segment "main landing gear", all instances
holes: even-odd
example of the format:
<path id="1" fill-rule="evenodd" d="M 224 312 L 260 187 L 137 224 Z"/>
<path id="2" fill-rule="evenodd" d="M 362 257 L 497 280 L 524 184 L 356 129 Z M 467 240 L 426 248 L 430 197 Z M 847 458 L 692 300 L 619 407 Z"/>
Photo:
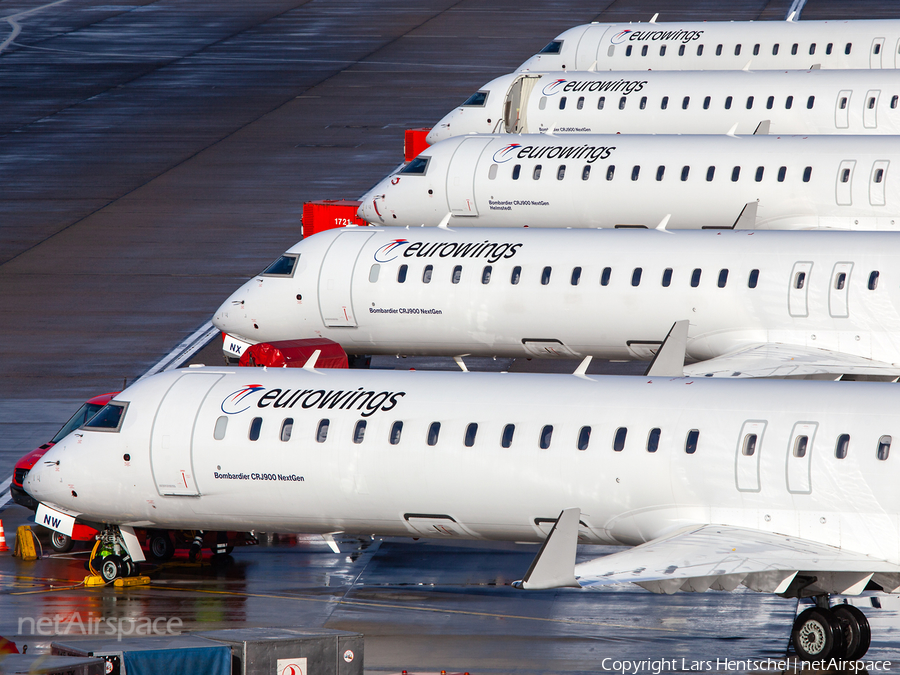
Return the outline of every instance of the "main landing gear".
<path id="1" fill-rule="evenodd" d="M 816 606 L 809 607 L 798 616 L 794 623 L 791 638 L 795 651 L 800 658 L 807 661 L 835 659 L 853 661 L 860 659 L 864 656 L 870 645 L 871 632 L 869 624 L 863 612 L 853 605 L 841 604 L 829 608 L 829 599 L 827 595 L 816 596 Z"/>

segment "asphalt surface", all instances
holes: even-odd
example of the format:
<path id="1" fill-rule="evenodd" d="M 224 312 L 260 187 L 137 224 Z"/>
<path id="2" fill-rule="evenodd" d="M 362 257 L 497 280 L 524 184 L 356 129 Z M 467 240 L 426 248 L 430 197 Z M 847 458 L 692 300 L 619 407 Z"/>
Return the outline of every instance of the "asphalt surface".
<path id="1" fill-rule="evenodd" d="M 700 19 L 782 20 L 791 1 L 572 0 L 552 1 L 431 0 L 195 2 L 170 0 L 117 2 L 0 0 L 0 485 L 21 455 L 48 439 L 86 397 L 119 389 L 145 372 L 201 325 L 233 290 L 300 238 L 301 204 L 311 199 L 356 198 L 402 160 L 403 129 L 429 126 L 483 83 L 513 69 L 565 28 L 591 21 Z M 22 563 L 0 553 L 0 635 L 17 634 L 19 618 L 65 611 L 107 615 L 185 616 L 185 628 L 303 624 L 365 631 L 367 670 L 457 670 L 476 672 L 594 672 L 599 657 L 761 658 L 783 652 L 796 602 L 749 593 L 654 596 L 639 589 L 598 593 L 559 591 L 523 594 L 503 585 L 524 573 L 535 549 L 397 541 L 371 543 L 357 555 L 335 556 L 318 541 L 294 541 L 235 551 L 233 563 L 222 567 L 183 565 L 159 570 L 151 590 L 53 590 L 85 575 L 79 558 Z M 897 2 L 809 0 L 800 18 L 900 18 Z M 896 612 L 887 608 L 871 615 L 875 640 L 870 656 L 900 653 Z M 22 508 L 0 511 L 8 534 L 28 516 Z M 215 344 L 196 356 L 194 362 L 220 363 Z"/>

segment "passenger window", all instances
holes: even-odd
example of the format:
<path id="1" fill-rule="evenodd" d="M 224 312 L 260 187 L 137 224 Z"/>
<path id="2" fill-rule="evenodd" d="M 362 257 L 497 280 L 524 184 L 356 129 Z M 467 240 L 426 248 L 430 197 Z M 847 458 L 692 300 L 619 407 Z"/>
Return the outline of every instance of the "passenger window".
<path id="1" fill-rule="evenodd" d="M 727 283 L 728 274 L 729 270 L 724 268 L 720 270 L 717 283 L 718 288 L 724 288 Z"/>
<path id="2" fill-rule="evenodd" d="M 260 436 L 262 421 L 262 417 L 256 417 L 252 419 L 249 431 L 249 441 L 257 441 Z"/>
<path id="3" fill-rule="evenodd" d="M 606 286 L 609 284 L 611 273 L 611 267 L 605 267 L 601 274 L 600 283 L 602 286 Z"/>
<path id="4" fill-rule="evenodd" d="M 847 42 L 845 46 L 845 55 L 849 55 L 851 52 L 852 47 L 852 43 Z"/>
<path id="5" fill-rule="evenodd" d="M 846 169 L 843 169 L 841 175 L 840 180 L 842 183 L 846 183 L 849 181 L 850 173 L 850 169 L 848 168 L 844 168 Z"/>
<path id="6" fill-rule="evenodd" d="M 797 437 L 794 444 L 793 451 L 793 456 L 799 458 L 805 457 L 807 452 L 808 442 L 808 436 L 803 435 Z"/>
<path id="7" fill-rule="evenodd" d="M 695 268 L 692 273 L 690 285 L 695 288 L 699 286 L 702 270 L 699 268 Z"/>
<path id="8" fill-rule="evenodd" d="M 679 46 L 678 55 L 680 56 L 684 56 L 685 52 L 685 45 L 683 44 Z"/>
<path id="9" fill-rule="evenodd" d="M 511 285 L 516 285 L 519 283 L 521 274 L 521 266 L 515 266 L 512 271 L 510 281 Z"/>
<path id="10" fill-rule="evenodd" d="M 805 284 L 806 272 L 800 271 L 795 275 L 794 286 L 798 290 L 803 288 L 804 284 Z"/>
<path id="11" fill-rule="evenodd" d="M 380 265 L 376 263 L 371 266 L 369 274 L 369 282 L 373 283 L 377 282 L 379 275 Z"/>
<path id="12" fill-rule="evenodd" d="M 366 420 L 360 420 L 356 422 L 353 434 L 352 440 L 354 444 L 358 444 L 362 443 L 364 439 L 366 426 L 367 424 Z"/>
<path id="13" fill-rule="evenodd" d="M 767 99 L 766 105 L 766 109 L 772 109 L 774 105 L 774 96 L 769 96 Z"/>
<path id="14" fill-rule="evenodd" d="M 559 101 L 559 108 L 560 110 L 564 110 L 566 106 L 567 97 L 561 97 Z"/>
<path id="15" fill-rule="evenodd" d="M 898 102 L 900 102 L 900 96 L 894 95 L 891 100 L 891 101 L 890 105 L 891 109 L 896 109 L 898 106 Z"/>
<path id="16" fill-rule="evenodd" d="M 715 172 L 715 166 L 710 166 L 707 171 L 706 178 L 707 182 L 711 182 L 714 178 Z"/>
<path id="17" fill-rule="evenodd" d="M 807 106 L 806 104 L 807 109 L 811 109 L 814 107 L 815 97 L 816 96 L 809 96 L 807 102 Z M 873 102 L 874 104 L 874 100 L 873 98 Z"/>
<path id="18" fill-rule="evenodd" d="M 317 427 L 316 438 L 317 443 L 323 443 L 326 441 L 328 433 L 330 423 L 329 419 L 321 419 Z"/>
<path id="19" fill-rule="evenodd" d="M 643 45 L 641 51 L 641 56 L 647 56 L 648 52 L 648 45 Z"/>
<path id="20" fill-rule="evenodd" d="M 473 447 L 474 445 L 478 427 L 478 423 L 469 423 L 466 429 L 464 441 L 465 447 Z"/>
<path id="21" fill-rule="evenodd" d="M 722 44 L 718 44 L 716 48 L 716 56 L 721 56 L 723 50 L 723 46 Z"/>
<path id="22" fill-rule="evenodd" d="M 755 182 L 761 182 L 763 178 L 764 174 L 764 168 L 763 166 L 759 166 L 756 171 L 755 178 Z"/>
<path id="23" fill-rule="evenodd" d="M 745 456 L 751 456 L 755 454 L 757 441 L 757 434 L 747 434 L 744 439 L 742 447 L 742 454 Z"/>
<path id="24" fill-rule="evenodd" d="M 873 45 L 873 53 L 876 55 L 880 53 L 881 48 L 881 44 L 877 43 Z"/>
<path id="25" fill-rule="evenodd" d="M 606 176 L 606 180 L 608 181 L 612 181 L 614 177 L 615 169 L 615 165 L 610 165 L 607 170 Z"/>
<path id="26" fill-rule="evenodd" d="M 833 43 L 828 43 L 826 47 L 826 55 L 831 55 L 832 53 L 833 47 Z"/>
<path id="27" fill-rule="evenodd" d="M 582 172 L 582 180 L 584 181 L 588 180 L 590 175 L 591 169 L 591 165 L 585 165 Z"/>
<path id="28" fill-rule="evenodd" d="M 704 48 L 704 45 L 700 44 L 702 45 L 698 45 L 697 50 L 696 52 L 697 56 L 702 56 Z"/>
<path id="29" fill-rule="evenodd" d="M 605 98 L 606 97 L 602 96 L 598 98 L 598 110 L 602 110 L 604 108 L 605 102 Z"/>
<path id="30" fill-rule="evenodd" d="M 492 164 L 489 169 L 489 171 L 488 176 L 489 180 L 495 180 L 497 175 L 498 169 L 498 165 L 496 164 Z"/>
<path id="31" fill-rule="evenodd" d="M 280 439 L 282 442 L 286 442 L 290 440 L 292 434 L 293 422 L 293 418 L 287 418 L 282 421 L 280 435 Z"/>
<path id="32" fill-rule="evenodd" d="M 874 109 L 875 105 L 875 97 L 870 97 L 867 105 L 869 110 L 870 109 Z"/>
<path id="33" fill-rule="evenodd" d="M 687 166 L 683 166 L 681 173 L 681 181 L 687 181 L 689 175 L 690 169 L 690 167 L 686 165 Z"/>
<path id="34" fill-rule="evenodd" d="M 539 164 L 534 167 L 533 174 L 533 180 L 539 180 L 541 175 L 541 170 L 542 166 Z"/>
<path id="35" fill-rule="evenodd" d="M 690 99 L 690 97 L 689 96 L 685 96 L 682 103 L 682 109 L 687 110 L 689 105 Z"/>
<path id="36" fill-rule="evenodd" d="M 642 272 L 642 268 L 638 267 L 633 270 L 633 273 L 631 283 L 633 287 L 639 286 L 641 278 Z"/>
<path id="37" fill-rule="evenodd" d="M 557 176 L 557 180 L 563 180 L 565 175 L 566 169 L 566 165 L 561 165 L 558 167 Z"/>
<path id="38" fill-rule="evenodd" d="M 577 450 L 583 451 L 587 449 L 589 445 L 590 440 L 591 428 L 590 426 L 583 426 L 580 430 L 577 442 Z"/>
<path id="39" fill-rule="evenodd" d="M 217 418 L 214 429 L 214 440 L 222 440 L 225 436 L 228 420 L 227 416 L 221 416 Z"/>
<path id="40" fill-rule="evenodd" d="M 669 287 L 671 284 L 673 269 L 671 268 L 666 268 L 663 273 L 661 283 L 662 287 Z"/>
<path id="41" fill-rule="evenodd" d="M 645 96 L 641 98 L 639 106 L 639 109 L 644 110 L 646 107 L 647 101 L 647 97 Z"/>
<path id="42" fill-rule="evenodd" d="M 404 283 L 406 279 L 408 270 L 408 265 L 404 264 L 398 268 L 398 272 L 397 279 L 398 283 Z"/>
<path id="43" fill-rule="evenodd" d="M 874 178 L 874 182 L 877 184 L 882 182 L 883 180 L 884 170 L 880 168 L 876 170 Z"/>
<path id="44" fill-rule="evenodd" d="M 619 427 L 616 431 L 614 438 L 613 447 L 614 451 L 620 452 L 624 449 L 627 433 L 627 428 L 623 427 Z"/>
<path id="45" fill-rule="evenodd" d="M 754 56 L 759 55 L 760 49 L 760 43 L 759 45 L 758 43 L 754 45 L 753 50 L 752 52 Z"/>
<path id="46" fill-rule="evenodd" d="M 660 46 L 660 50 L 659 55 L 661 56 L 665 56 L 667 46 L 664 44 Z"/>
<path id="47" fill-rule="evenodd" d="M 658 181 L 662 181 L 664 176 L 665 170 L 665 166 L 660 166 L 658 167 L 656 175 L 656 180 Z"/>
<path id="48" fill-rule="evenodd" d="M 426 265 L 423 271 L 422 282 L 426 284 L 430 283 L 432 279 L 433 271 L 433 266 L 429 264 L 430 265 Z"/>
<path id="49" fill-rule="evenodd" d="M 731 181 L 733 182 L 737 182 L 739 180 L 741 167 L 736 165 L 733 169 L 731 177 Z"/>
<path id="50" fill-rule="evenodd" d="M 812 168 L 811 166 L 807 166 L 804 170 L 803 177 L 803 182 L 809 182 L 811 178 Z"/>
<path id="51" fill-rule="evenodd" d="M 880 437 L 877 452 L 877 458 L 883 461 L 888 459 L 892 439 L 890 435 L 885 435 Z"/>
<path id="52" fill-rule="evenodd" d="M 841 97 L 839 104 L 839 107 L 841 110 L 846 109 L 848 101 L 847 97 Z"/>
<path id="53" fill-rule="evenodd" d="M 651 453 L 655 453 L 658 449 L 660 436 L 661 432 L 660 428 L 653 428 L 650 432 L 647 442 L 647 451 Z"/>
<path id="54" fill-rule="evenodd" d="M 389 441 L 391 445 L 395 445 L 399 444 L 401 437 L 403 425 L 403 421 L 395 421 L 392 425 L 390 430 Z"/>
<path id="55" fill-rule="evenodd" d="M 776 42 L 773 46 L 772 54 L 775 55 L 777 55 L 779 51 L 779 44 L 777 43 Z"/>
<path id="56" fill-rule="evenodd" d="M 734 54 L 735 56 L 739 56 L 741 53 L 741 44 L 737 44 L 735 47 Z"/>
<path id="57" fill-rule="evenodd" d="M 785 105 L 785 109 L 792 109 L 793 97 L 794 96 L 790 95 L 786 97 Z"/>
<path id="58" fill-rule="evenodd" d="M 578 110 L 582 110 L 584 106 L 585 98 L 580 96 L 577 102 L 577 108 Z"/>
<path id="59" fill-rule="evenodd" d="M 481 281 L 482 284 L 485 285 L 489 283 L 491 278 L 492 270 L 492 266 L 488 265 L 483 268 L 483 271 Z"/>
<path id="60" fill-rule="evenodd" d="M 732 96 L 728 96 L 725 98 L 725 102 L 724 106 L 726 110 L 727 110 L 731 109 L 733 98 Z"/>
<path id="61" fill-rule="evenodd" d="M 575 286 L 579 284 L 580 278 L 582 271 L 582 267 L 576 267 L 572 269 L 571 281 L 571 285 Z"/>
<path id="62" fill-rule="evenodd" d="M 633 168 L 631 175 L 631 180 L 633 181 L 637 181 L 639 177 L 640 171 L 640 166 L 636 164 Z"/>
<path id="63" fill-rule="evenodd" d="M 704 99 L 703 104 L 703 109 L 705 110 L 709 109 L 711 101 L 711 97 L 707 95 Z"/>
<path id="64" fill-rule="evenodd" d="M 550 446 L 552 437 L 553 427 L 552 425 L 545 425 L 541 431 L 539 444 L 541 449 L 548 449 Z"/>
<path id="65" fill-rule="evenodd" d="M 835 278 L 834 287 L 837 290 L 841 290 L 844 288 L 846 281 L 846 273 L 842 272 L 837 274 Z"/>
<path id="66" fill-rule="evenodd" d="M 688 432 L 685 443 L 685 454 L 693 454 L 696 452 L 698 444 L 700 431 L 696 429 L 693 429 Z"/>
<path id="67" fill-rule="evenodd" d="M 619 110 L 624 110 L 626 105 L 627 99 L 624 95 L 620 99 L 618 106 Z"/>
<path id="68" fill-rule="evenodd" d="M 454 267 L 452 274 L 451 281 L 454 284 L 459 284 L 461 277 L 462 266 L 458 265 Z"/>
<path id="69" fill-rule="evenodd" d="M 748 96 L 746 104 L 746 109 L 752 109 L 753 104 L 754 100 L 754 96 Z"/>
<path id="70" fill-rule="evenodd" d="M 791 50 L 791 54 L 793 55 L 797 55 L 798 51 L 798 43 L 794 43 L 792 46 Z"/>
<path id="71" fill-rule="evenodd" d="M 513 167 L 512 175 L 512 179 L 514 180 L 518 180 L 520 175 L 521 165 L 517 164 Z"/>
<path id="72" fill-rule="evenodd" d="M 548 285 L 550 281 L 552 269 L 549 265 L 543 268 L 541 278 L 541 285 Z"/>
<path id="73" fill-rule="evenodd" d="M 877 286 L 879 277 L 879 271 L 872 271 L 869 276 L 868 283 L 868 290 L 875 290 Z"/>
<path id="74" fill-rule="evenodd" d="M 427 444 L 430 446 L 435 446 L 438 442 L 441 425 L 441 422 L 432 422 L 429 427 L 427 437 Z"/>
<path id="75" fill-rule="evenodd" d="M 782 165 L 779 169 L 777 178 L 778 182 L 784 182 L 786 177 L 786 167 Z"/>
<path id="76" fill-rule="evenodd" d="M 835 457 L 839 459 L 843 459 L 847 457 L 849 446 L 850 437 L 849 434 L 842 434 L 838 437 L 835 449 Z"/>
<path id="77" fill-rule="evenodd" d="M 504 428 L 502 433 L 501 440 L 501 447 L 506 448 L 511 447 L 514 435 L 515 428 L 515 424 L 507 424 Z"/>
<path id="78" fill-rule="evenodd" d="M 814 55 L 816 51 L 816 43 L 812 43 L 810 44 L 809 53 L 810 55 Z"/>
<path id="79" fill-rule="evenodd" d="M 749 275 L 748 280 L 748 287 L 752 289 L 757 287 L 759 275 L 759 269 L 752 269 Z"/>
<path id="80" fill-rule="evenodd" d="M 668 105 L 669 97 L 667 96 L 663 96 L 661 100 L 661 108 L 662 110 L 666 110 Z M 895 99 L 897 98 L 896 96 Z"/>

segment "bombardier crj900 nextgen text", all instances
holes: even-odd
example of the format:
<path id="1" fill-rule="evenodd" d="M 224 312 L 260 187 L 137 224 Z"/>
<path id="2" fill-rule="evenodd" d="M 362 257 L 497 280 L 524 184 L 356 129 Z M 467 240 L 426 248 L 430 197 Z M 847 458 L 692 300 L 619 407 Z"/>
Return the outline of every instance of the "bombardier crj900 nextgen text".
<path id="1" fill-rule="evenodd" d="M 226 300 L 212 320 L 226 334 L 225 351 L 239 356 L 248 343 L 315 337 L 334 339 L 350 354 L 374 354 L 651 359 L 675 322 L 689 322 L 681 348 L 691 363 L 687 375 L 812 377 L 871 376 L 893 379 L 900 376 L 900 233 L 712 231 L 486 229 L 454 231 L 437 228 L 358 228 L 333 229 L 304 239 Z M 681 374 L 681 362 L 667 374 Z"/>
<path id="2" fill-rule="evenodd" d="M 747 67 L 754 70 L 861 69 L 891 69 L 900 67 L 900 20 L 832 20 L 828 21 L 733 21 L 638 23 L 596 23 L 574 27 L 562 33 L 520 66 L 519 70 L 547 71 L 566 70 L 737 70 Z"/>
<path id="3" fill-rule="evenodd" d="M 739 136 L 560 135 L 530 134 L 512 137 L 506 134 L 456 137 L 434 144 L 397 172 L 386 177 L 362 197 L 358 216 L 375 225 L 437 225 L 444 221 L 453 226 L 618 227 L 657 227 L 664 221 L 668 228 L 732 227 L 782 229 L 819 228 L 900 230 L 900 136 Z"/>
<path id="4" fill-rule="evenodd" d="M 471 133 L 533 133 L 551 131 L 562 133 L 638 133 L 689 134 L 732 133 L 811 134 L 867 134 L 880 135 L 900 133 L 900 71 L 691 71 L 514 73 L 494 79 L 441 119 L 427 136 L 429 143 Z"/>
<path id="5" fill-rule="evenodd" d="M 793 624 L 794 646 L 804 658 L 861 657 L 869 645 L 869 628 L 863 612 L 844 604 L 828 609 L 828 594 L 858 595 L 865 590 L 900 591 L 900 507 L 894 439 L 900 437 L 900 388 L 887 383 L 690 379 L 568 375 L 341 370 L 192 368 L 147 377 L 119 394 L 87 424 L 55 445 L 27 475 L 23 486 L 39 503 L 37 521 L 63 532 L 77 520 L 98 525 L 113 554 L 102 559 L 103 574 L 110 579 L 133 567 L 130 556 L 142 557 L 132 528 L 282 531 L 541 542 L 556 523 L 549 540 L 519 585 L 525 588 L 588 587 L 634 582 L 653 592 L 732 590 L 741 584 L 753 590 L 819 600 Z M 575 565 L 577 542 L 637 547 Z"/>

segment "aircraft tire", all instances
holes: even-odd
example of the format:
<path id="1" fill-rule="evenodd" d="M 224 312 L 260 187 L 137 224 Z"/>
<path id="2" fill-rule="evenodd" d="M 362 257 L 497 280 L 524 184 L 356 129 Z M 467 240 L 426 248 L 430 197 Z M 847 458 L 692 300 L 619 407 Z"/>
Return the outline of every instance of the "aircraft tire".
<path id="1" fill-rule="evenodd" d="M 51 531 L 50 538 L 50 545 L 53 550 L 58 553 L 66 553 L 72 550 L 74 546 L 74 542 L 71 537 L 62 533 L 55 531 Z"/>
<path id="2" fill-rule="evenodd" d="M 853 605 L 845 604 L 840 604 L 832 607 L 832 613 L 840 624 L 843 635 L 843 657 L 848 660 L 855 661 L 861 659 L 866 653 L 870 645 L 871 637 L 871 630 L 868 621 L 863 612 Z"/>
<path id="3" fill-rule="evenodd" d="M 120 577 L 124 576 L 125 566 L 123 561 L 118 555 L 110 555 L 103 558 L 100 568 L 101 575 L 105 582 L 109 583 Z"/>
<path id="4" fill-rule="evenodd" d="M 170 560 L 174 555 L 175 551 L 175 547 L 168 533 L 162 532 L 156 532 L 150 537 L 149 546 L 149 551 L 152 557 L 157 560 L 166 561 Z"/>
<path id="5" fill-rule="evenodd" d="M 843 650 L 843 630 L 840 622 L 829 608 L 811 607 L 801 613 L 795 621 L 792 630 L 791 637 L 794 648 L 799 658 L 805 661 L 821 660 L 840 655 Z"/>

